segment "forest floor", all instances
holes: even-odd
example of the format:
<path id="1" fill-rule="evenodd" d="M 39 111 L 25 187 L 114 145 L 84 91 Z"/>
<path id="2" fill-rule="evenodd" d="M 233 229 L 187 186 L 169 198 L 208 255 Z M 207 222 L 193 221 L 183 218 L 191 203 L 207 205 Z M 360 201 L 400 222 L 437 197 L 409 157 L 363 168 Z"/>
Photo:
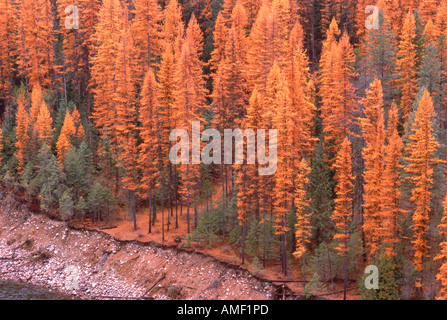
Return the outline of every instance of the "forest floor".
<path id="1" fill-rule="evenodd" d="M 207 255 L 162 246 L 155 243 L 145 244 L 139 241 L 122 241 L 100 231 L 81 229 L 68 226 L 66 222 L 54 220 L 43 214 L 32 213 L 27 205 L 16 200 L 13 194 L 7 194 L 0 202 L 0 279 L 10 279 L 44 286 L 53 290 L 85 299 L 173 299 L 264 300 L 273 299 L 278 286 L 264 281 L 244 270 Z M 77 286 L 67 285 L 67 279 L 72 281 L 75 277 Z"/>
<path id="2" fill-rule="evenodd" d="M 162 241 L 161 224 L 159 220 L 152 228 L 152 233 L 148 234 L 148 212 L 143 210 L 137 214 L 137 230 L 134 230 L 133 224 L 124 213 L 106 225 L 113 229 L 103 229 L 104 225 L 96 225 L 89 223 L 68 226 L 66 222 L 54 220 L 46 215 L 37 213 L 33 205 L 24 201 L 17 193 L 9 192 L 5 194 L 1 190 L 0 205 L 0 279 L 11 279 L 40 285 L 85 299 L 220 299 L 261 300 L 279 298 L 282 291 L 280 282 L 273 283 L 268 280 L 301 280 L 298 265 L 289 266 L 290 274 L 285 278 L 281 273 L 279 263 L 268 263 L 265 268 L 254 270 L 249 256 L 244 266 L 240 264 L 240 253 L 226 242 L 221 242 L 210 248 L 201 246 L 193 242 L 190 248 L 182 248 L 183 240 L 179 245 L 174 239 L 183 238 L 187 231 L 185 212 L 178 216 L 179 226 L 175 229 L 175 212 L 169 232 L 165 231 L 165 241 Z M 80 273 L 79 286 L 76 290 L 66 290 L 66 270 L 73 267 Z M 303 299 L 302 283 L 286 283 L 288 298 Z M 316 298 L 342 300 L 342 293 L 332 294 L 326 297 L 326 291 Z M 342 282 L 337 282 L 327 288 L 329 292 L 336 292 L 342 289 Z M 353 290 L 348 293 L 348 299 L 358 299 L 358 290 Z"/>
<path id="3" fill-rule="evenodd" d="M 165 227 L 164 241 L 162 241 L 161 220 L 161 212 L 157 212 L 157 217 L 158 221 L 151 227 L 151 233 L 148 233 L 149 227 L 148 207 L 137 212 L 137 230 L 135 230 L 133 221 L 129 220 L 125 212 L 121 212 L 117 218 L 105 225 L 100 225 L 90 224 L 84 227 L 89 229 L 100 230 L 108 234 L 117 239 L 130 241 L 135 240 L 145 243 L 155 242 L 161 244 L 172 247 L 182 247 L 184 243 L 184 237 L 187 233 L 187 223 L 186 208 L 181 213 L 179 208 L 177 213 L 178 219 L 178 228 L 175 224 L 176 218 L 174 208 L 172 217 L 170 215 L 170 227 L 168 232 Z M 191 240 L 190 250 L 197 252 L 202 252 L 218 259 L 222 261 L 237 265 L 241 268 L 263 279 L 274 280 L 302 280 L 302 275 L 300 269 L 299 262 L 295 260 L 293 265 L 289 265 L 289 271 L 287 276 L 282 275 L 280 262 L 267 262 L 264 268 L 256 268 L 252 263 L 252 257 L 246 253 L 245 265 L 241 265 L 241 256 L 240 251 L 236 249 L 223 239 L 211 247 L 207 247 Z M 303 294 L 303 283 L 287 283 L 287 287 L 295 294 L 299 295 Z M 337 292 L 343 290 L 343 284 L 341 280 L 327 285 L 329 292 Z M 347 292 L 347 299 L 352 300 L 359 300 L 359 295 L 358 288 Z M 343 299 L 343 292 L 329 295 L 324 299 Z M 193 213 L 190 217 L 191 230 L 193 230 Z M 169 213 L 169 209 L 165 209 L 165 220 Z M 178 238 L 182 239 L 181 243 L 175 242 Z M 328 292 L 318 292 L 318 294 L 324 295 Z M 200 208 L 200 212 L 205 208 Z"/>

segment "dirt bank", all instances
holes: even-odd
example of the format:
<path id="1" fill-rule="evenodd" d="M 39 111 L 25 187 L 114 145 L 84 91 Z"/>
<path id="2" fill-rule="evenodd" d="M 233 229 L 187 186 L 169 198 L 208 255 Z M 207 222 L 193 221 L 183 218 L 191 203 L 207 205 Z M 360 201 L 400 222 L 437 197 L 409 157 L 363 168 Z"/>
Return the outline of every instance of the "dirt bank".
<path id="1" fill-rule="evenodd" d="M 82 298 L 91 299 L 113 299 L 117 298 L 138 299 L 271 299 L 275 288 L 272 284 L 264 282 L 247 272 L 206 255 L 168 248 L 163 248 L 155 243 L 146 244 L 135 241 L 118 241 L 111 236 L 99 231 L 71 229 L 64 222 L 52 220 L 44 215 L 31 213 L 26 204 L 21 203 L 14 198 L 13 194 L 2 195 L 0 202 L 0 278 L 18 280 L 41 285 Z"/>

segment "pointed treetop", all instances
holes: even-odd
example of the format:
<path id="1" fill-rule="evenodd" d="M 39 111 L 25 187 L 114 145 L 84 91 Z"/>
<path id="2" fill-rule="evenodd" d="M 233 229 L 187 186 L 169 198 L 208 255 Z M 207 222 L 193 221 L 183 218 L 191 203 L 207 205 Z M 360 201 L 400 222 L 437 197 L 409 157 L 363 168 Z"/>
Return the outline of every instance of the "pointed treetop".
<path id="1" fill-rule="evenodd" d="M 424 32 L 424 36 L 425 34 L 427 44 L 434 43 L 435 43 L 436 40 L 440 33 L 439 29 L 438 28 L 433 22 L 432 18 L 429 18 L 425 26 Z"/>
<path id="2" fill-rule="evenodd" d="M 340 29 L 339 28 L 338 24 L 335 18 L 336 17 L 334 17 L 331 22 L 329 28 L 327 32 L 327 40 L 330 39 L 335 39 L 335 37 L 340 35 L 341 33 Z"/>

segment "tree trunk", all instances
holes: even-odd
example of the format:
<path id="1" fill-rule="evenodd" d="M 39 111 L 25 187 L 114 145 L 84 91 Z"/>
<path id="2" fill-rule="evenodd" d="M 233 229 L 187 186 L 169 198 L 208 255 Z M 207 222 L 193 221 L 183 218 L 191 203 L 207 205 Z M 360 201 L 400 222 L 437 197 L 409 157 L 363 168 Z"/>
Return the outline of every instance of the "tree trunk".
<path id="1" fill-rule="evenodd" d="M 190 193 L 189 174 L 189 164 L 186 164 L 186 181 L 188 181 L 186 193 L 187 193 L 187 230 L 188 236 L 190 233 Z"/>
<path id="2" fill-rule="evenodd" d="M 156 209 L 157 205 L 156 200 L 156 195 L 154 190 L 153 199 L 153 209 L 152 216 L 153 214 L 152 222 L 152 226 L 155 226 L 156 216 Z"/>
<path id="3" fill-rule="evenodd" d="M 303 255 L 302 261 L 303 259 L 302 263 L 303 277 L 303 292 L 306 286 L 306 269 L 305 256 L 305 252 Z"/>
<path id="4" fill-rule="evenodd" d="M 136 208 L 136 198 L 135 191 L 131 190 L 133 191 L 130 191 L 131 205 L 132 214 L 134 226 L 134 230 L 136 231 L 137 229 L 137 225 Z"/>
<path id="5" fill-rule="evenodd" d="M 263 266 L 265 269 L 266 263 L 266 202 L 265 191 L 265 187 L 264 189 L 264 194 L 263 213 L 263 252 Z"/>
<path id="6" fill-rule="evenodd" d="M 198 213 L 197 202 L 195 198 L 194 201 L 194 229 L 197 229 L 198 223 Z"/>
<path id="7" fill-rule="evenodd" d="M 149 191 L 148 194 L 149 204 L 148 217 L 149 221 L 148 226 L 148 232 L 150 235 L 151 231 L 151 227 L 152 227 L 151 223 L 152 207 L 152 197 Z"/>
<path id="8" fill-rule="evenodd" d="M 162 222 L 162 241 L 166 240 L 165 239 L 164 234 L 164 196 L 163 183 L 161 183 L 161 206 Z"/>
<path id="9" fill-rule="evenodd" d="M 344 265 L 343 270 L 344 268 L 344 289 L 343 300 L 346 300 L 347 287 L 348 277 L 347 265 L 348 259 L 346 254 L 344 261 Z"/>
<path id="10" fill-rule="evenodd" d="M 224 169 L 224 165 L 222 162 L 221 166 L 221 170 L 222 184 L 222 205 L 224 209 L 225 207 L 225 180 Z"/>
<path id="11" fill-rule="evenodd" d="M 245 253 L 246 235 L 246 224 L 245 220 L 242 224 L 242 230 L 241 228 L 242 233 L 241 238 L 242 243 L 241 260 L 241 264 L 244 265 L 245 261 Z"/>

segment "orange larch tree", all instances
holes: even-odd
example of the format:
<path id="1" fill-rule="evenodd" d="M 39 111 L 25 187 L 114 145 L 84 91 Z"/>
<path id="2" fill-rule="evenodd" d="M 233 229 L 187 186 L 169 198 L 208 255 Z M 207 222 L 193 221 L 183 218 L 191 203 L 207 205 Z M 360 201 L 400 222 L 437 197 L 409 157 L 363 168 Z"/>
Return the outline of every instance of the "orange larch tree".
<path id="1" fill-rule="evenodd" d="M 74 144 L 78 146 L 79 146 L 81 139 L 82 141 L 85 137 L 85 130 L 83 125 L 82 122 L 80 114 L 76 106 L 75 106 L 71 114 L 75 128 L 75 132 L 73 138 L 75 139 Z"/>
<path id="2" fill-rule="evenodd" d="M 136 90 L 133 78 L 133 72 L 135 63 L 134 56 L 134 50 L 129 23 L 125 21 L 123 28 L 120 33 L 120 40 L 118 44 L 118 50 L 115 62 L 116 75 L 115 73 L 116 90 L 113 96 L 113 100 L 116 110 L 116 128 L 118 155 L 118 167 L 122 172 L 122 176 L 121 180 L 123 189 L 127 192 L 128 206 L 128 215 L 132 219 L 135 231 L 137 229 L 136 208 L 136 193 L 138 186 L 138 157 L 137 142 L 136 138 L 137 134 L 136 121 Z M 124 20 L 128 16 L 128 12 L 126 8 L 123 14 Z"/>
<path id="3" fill-rule="evenodd" d="M 211 53 L 211 57 L 209 62 L 211 71 L 214 75 L 220 63 L 225 57 L 224 51 L 225 53 L 225 46 L 227 35 L 227 29 L 224 23 L 222 15 L 222 11 L 219 11 L 216 19 L 215 24 L 213 35 L 213 39 L 214 41 L 213 46 L 213 50 Z"/>
<path id="4" fill-rule="evenodd" d="M 234 28 L 236 33 L 237 33 L 237 37 L 240 42 L 241 51 L 245 52 L 241 55 L 245 58 L 245 53 L 247 49 L 247 45 L 246 43 L 247 39 L 248 21 L 248 15 L 246 9 L 243 5 L 242 0 L 238 0 L 233 8 L 231 16 L 231 23 L 230 27 Z"/>
<path id="5" fill-rule="evenodd" d="M 245 107 L 248 97 L 246 96 L 244 71 L 244 67 L 246 59 L 245 49 L 246 37 L 242 27 L 246 25 L 246 15 L 243 8 L 240 6 L 235 6 L 235 15 L 232 15 L 232 25 L 228 32 L 228 36 L 225 51 L 225 59 L 221 62 L 220 66 L 222 77 L 223 94 L 227 103 L 228 128 L 233 128 L 234 126 L 239 124 L 245 114 Z"/>
<path id="6" fill-rule="evenodd" d="M 259 182 L 263 179 L 259 174 L 259 163 L 251 164 L 235 165 L 237 193 L 237 199 L 238 217 L 242 228 L 241 230 L 244 246 L 247 233 L 247 222 L 251 219 L 255 219 L 255 221 L 264 225 L 266 224 L 266 200 L 266 185 Z M 242 129 L 247 130 L 253 130 L 253 135 L 254 139 L 258 139 L 257 129 L 264 129 L 263 124 L 263 118 L 262 109 L 264 106 L 263 99 L 256 88 L 250 97 L 246 117 L 242 123 Z M 248 163 L 249 160 L 247 151 L 249 139 L 243 143 L 244 151 L 244 163 Z M 261 205 L 264 209 L 262 218 L 260 217 Z"/>
<path id="7" fill-rule="evenodd" d="M 281 69 L 285 72 L 289 65 L 287 60 L 287 56 L 289 51 L 289 37 L 291 29 L 293 25 L 292 20 L 290 9 L 290 0 L 273 0 L 271 5 L 272 15 L 272 31 L 273 50 L 274 54 L 273 57 L 274 61 L 278 63 Z"/>
<path id="8" fill-rule="evenodd" d="M 186 37 L 183 43 L 181 56 L 176 68 L 177 73 L 176 102 L 176 109 L 178 112 L 178 127 L 186 130 L 191 138 L 192 136 L 192 121 L 203 121 L 202 112 L 205 106 L 206 93 L 205 90 L 205 81 L 203 75 L 203 63 L 200 59 L 203 43 L 197 40 L 201 38 L 201 33 L 196 18 L 192 15 L 186 31 Z M 182 164 L 179 166 L 181 179 L 182 183 L 180 189 L 182 195 L 186 202 L 187 224 L 187 232 L 190 233 L 190 206 L 194 204 L 194 226 L 197 227 L 198 220 L 197 213 L 197 201 L 196 197 L 199 191 L 200 181 L 200 165 L 191 163 L 191 159 L 188 164 Z M 196 147 L 200 148 L 200 146 L 194 146 L 190 145 L 190 150 Z"/>
<path id="9" fill-rule="evenodd" d="M 246 9 L 248 17 L 249 24 L 250 28 L 253 24 L 257 16 L 259 10 L 261 6 L 261 1 L 255 0 L 243 0 L 243 4 Z"/>
<path id="10" fill-rule="evenodd" d="M 432 18 L 438 27 L 441 33 L 444 34 L 446 33 L 447 21 L 447 1 L 443 0 L 441 0 L 440 4 L 437 9 L 436 15 Z"/>
<path id="11" fill-rule="evenodd" d="M 25 166 L 28 160 L 28 146 L 30 139 L 29 132 L 30 126 L 29 128 L 30 122 L 29 115 L 28 111 L 26 107 L 27 102 L 23 91 L 17 98 L 17 109 L 16 120 L 17 124 L 16 131 L 16 156 L 18 163 L 17 170 L 19 174 L 22 174 Z"/>
<path id="12" fill-rule="evenodd" d="M 124 27 L 124 13 L 119 0 L 104 0 L 98 14 L 98 21 L 92 41 L 94 46 L 95 54 L 91 59 L 91 80 L 90 84 L 91 90 L 94 96 L 94 109 L 92 114 L 92 118 L 96 127 L 102 136 L 106 132 L 110 139 L 111 147 L 115 152 L 117 147 L 116 134 L 116 110 L 112 98 L 116 90 L 116 83 L 115 79 L 116 75 L 115 64 L 114 62 L 118 54 L 118 44 L 120 40 L 120 32 Z"/>
<path id="13" fill-rule="evenodd" d="M 108 176 L 109 180 L 114 180 L 114 192 L 116 196 L 120 189 L 120 171 L 118 167 L 118 134 L 118 128 L 119 122 L 117 121 L 118 103 L 124 103 L 120 100 L 117 104 L 117 99 L 121 99 L 117 93 L 118 75 L 122 76 L 123 70 L 117 70 L 118 66 L 122 67 L 123 60 L 118 61 L 118 56 L 124 54 L 118 50 L 123 49 L 121 44 L 123 31 L 128 29 L 128 17 L 119 0 L 104 0 L 102 3 L 98 13 L 98 21 L 95 27 L 95 32 L 92 38 L 92 45 L 95 53 L 91 58 L 91 80 L 89 85 L 94 98 L 94 107 L 91 116 L 93 122 L 99 133 L 107 142 L 109 150 L 105 153 L 109 155 L 107 162 L 107 174 L 113 171 L 114 177 Z M 122 85 L 122 78 L 120 82 Z"/>
<path id="14" fill-rule="evenodd" d="M 368 13 L 365 13 L 368 4 L 366 0 L 358 0 L 357 2 L 355 11 L 356 11 L 355 19 L 356 35 L 359 41 L 358 43 L 361 44 L 365 39 L 365 37 L 367 30 L 365 27 L 365 22 L 368 17 L 368 16 L 372 14 L 372 12 Z"/>
<path id="15" fill-rule="evenodd" d="M 165 50 L 164 46 L 168 45 L 174 57 L 174 61 L 178 60 L 180 56 L 182 48 L 182 44 L 184 36 L 184 25 L 182 19 L 182 13 L 180 5 L 177 0 L 169 0 L 163 12 L 163 26 L 161 30 L 162 44 L 162 52 Z"/>
<path id="16" fill-rule="evenodd" d="M 336 233 L 334 237 L 338 244 L 336 248 L 337 254 L 344 259 L 343 271 L 344 273 L 344 300 L 346 300 L 346 294 L 348 278 L 348 253 L 349 249 L 348 244 L 350 236 L 350 230 L 353 212 L 353 183 L 354 177 L 352 174 L 352 154 L 351 143 L 346 136 L 342 143 L 334 164 L 335 172 L 335 179 L 336 183 L 335 190 L 335 206 L 332 218 L 336 227 Z"/>
<path id="17" fill-rule="evenodd" d="M 403 155 L 402 151 L 403 147 L 403 143 L 398 131 L 399 119 L 397 104 L 392 103 L 388 115 L 388 121 L 386 133 L 386 143 L 384 153 L 384 167 L 383 178 L 381 184 L 381 213 L 382 219 L 381 223 L 382 237 L 382 242 L 388 256 L 396 256 L 395 248 L 399 235 L 398 224 L 403 211 L 400 204 L 401 194 L 400 188 L 401 186 L 401 177 L 400 173 L 402 169 L 401 161 Z"/>
<path id="18" fill-rule="evenodd" d="M 29 129 L 29 136 L 30 140 L 29 147 L 29 155 L 36 154 L 41 146 L 42 141 L 38 138 L 38 129 L 36 125 L 40 112 L 44 104 L 46 107 L 46 102 L 44 98 L 44 94 L 41 87 L 38 83 L 34 85 L 30 95 L 31 104 L 29 108 L 29 117 L 28 121 Z"/>
<path id="19" fill-rule="evenodd" d="M 266 1 L 264 1 L 259 11 L 248 38 L 247 59 L 247 63 L 245 67 L 245 76 L 247 83 L 247 91 L 252 92 L 256 86 L 258 90 L 262 95 L 266 91 L 267 79 L 271 68 L 273 64 L 273 51 L 272 34 L 273 30 L 272 25 L 272 13 Z"/>
<path id="20" fill-rule="evenodd" d="M 15 47 L 14 38 L 14 27 L 16 19 L 15 16 L 12 3 L 10 0 L 2 0 L 0 3 L 0 40 L 2 44 L 0 48 L 0 99 L 8 103 L 11 98 L 12 81 L 13 73 L 14 45 Z"/>
<path id="21" fill-rule="evenodd" d="M 324 44 L 324 51 L 321 58 L 320 89 L 320 94 L 322 101 L 321 110 L 321 114 L 323 125 L 323 131 L 325 135 L 327 157 L 332 165 L 334 157 L 337 153 L 341 143 L 346 136 L 352 135 L 352 127 L 355 122 L 354 116 L 356 104 L 355 88 L 352 81 L 356 75 L 353 64 L 355 60 L 352 44 L 350 44 L 348 35 L 345 32 L 337 44 L 335 38 L 338 28 L 334 20 L 328 32 L 328 37 Z"/>
<path id="22" fill-rule="evenodd" d="M 421 0 L 420 2 L 419 0 L 419 5 L 418 9 L 420 13 L 422 19 L 425 24 L 428 20 L 436 16 L 437 9 L 439 1 L 440 0 Z"/>
<path id="23" fill-rule="evenodd" d="M 145 74 L 161 54 L 160 39 L 160 30 L 161 10 L 157 1 L 155 0 L 137 0 L 133 2 L 135 7 L 132 13 L 135 15 L 132 21 L 133 40 L 134 42 L 137 60 L 136 66 L 137 70 L 136 78 L 142 81 Z"/>
<path id="24" fill-rule="evenodd" d="M 428 238 L 428 231 L 431 211 L 430 204 L 432 196 L 431 189 L 433 186 L 433 166 L 440 161 L 434 157 L 439 147 L 439 143 L 436 140 L 432 125 L 435 114 L 432 100 L 428 91 L 425 90 L 417 108 L 408 143 L 405 151 L 407 164 L 404 169 L 409 175 L 408 179 L 412 184 L 411 200 L 414 206 L 414 210 L 412 216 L 413 224 L 412 228 L 413 232 L 414 265 L 416 271 L 421 272 L 415 286 L 420 289 L 422 295 L 422 290 L 424 263 L 427 257 L 429 248 Z"/>
<path id="25" fill-rule="evenodd" d="M 431 43 L 436 44 L 439 36 L 440 35 L 440 31 L 437 25 L 433 23 L 433 18 L 429 18 L 425 26 L 424 30 L 424 34 L 426 47 Z"/>
<path id="26" fill-rule="evenodd" d="M 402 22 L 406 11 L 405 7 L 402 2 L 407 3 L 406 1 L 398 0 L 390 0 L 386 1 L 380 1 L 385 4 L 384 8 L 380 8 L 384 10 L 385 14 L 389 19 L 391 22 L 392 20 L 391 26 L 396 36 L 399 36 L 401 32 Z"/>
<path id="27" fill-rule="evenodd" d="M 227 27 L 230 27 L 231 23 L 231 16 L 233 9 L 237 2 L 237 0 L 226 0 L 228 1 L 224 1 L 221 11 L 222 12 L 222 16 Z"/>
<path id="28" fill-rule="evenodd" d="M 64 120 L 56 145 L 58 163 L 62 166 L 64 162 L 70 148 L 71 144 L 71 138 L 75 135 L 76 131 L 76 126 L 75 128 L 73 117 L 67 109 L 66 114 Z"/>
<path id="29" fill-rule="evenodd" d="M 287 233 L 290 229 L 287 223 L 287 217 L 293 202 L 292 196 L 293 192 L 293 161 L 296 156 L 292 154 L 292 151 L 289 145 L 292 134 L 293 127 L 291 113 L 291 103 L 288 88 L 287 81 L 284 74 L 280 69 L 279 65 L 275 63 L 269 75 L 267 91 L 267 103 L 271 109 L 270 114 L 272 121 L 272 127 L 277 130 L 277 170 L 274 176 L 275 185 L 274 190 L 275 232 L 280 236 L 281 242 L 281 252 L 282 272 L 287 275 Z"/>
<path id="30" fill-rule="evenodd" d="M 139 113 L 139 119 L 141 123 L 140 134 L 142 141 L 139 147 L 139 166 L 142 176 L 140 185 L 142 198 L 148 197 L 149 203 L 149 220 L 148 233 L 152 231 L 152 224 L 156 221 L 152 217 L 152 212 L 155 212 L 156 204 L 155 198 L 156 194 L 157 172 L 157 167 L 159 154 L 157 152 L 160 140 L 159 133 L 159 105 L 157 97 L 157 84 L 155 79 L 155 75 L 151 67 L 146 73 L 141 95 L 141 99 Z"/>
<path id="31" fill-rule="evenodd" d="M 310 158 L 313 154 L 316 140 L 314 136 L 314 121 L 316 114 L 316 108 L 314 103 L 315 99 L 315 88 L 309 67 L 309 62 L 307 58 L 306 53 L 303 48 L 303 41 L 302 28 L 297 22 L 290 33 L 289 42 L 290 40 L 289 51 L 287 56 L 288 66 L 286 69 L 287 79 L 288 83 L 292 110 L 291 116 L 294 122 L 294 133 L 292 137 L 293 154 L 299 154 L 303 157 Z"/>
<path id="32" fill-rule="evenodd" d="M 160 70 L 157 74 L 159 81 L 159 91 L 161 108 L 163 111 L 161 119 L 162 127 L 166 132 L 162 134 L 162 149 L 168 150 L 174 143 L 169 140 L 169 132 L 178 126 L 178 112 L 177 105 L 175 101 L 178 82 L 175 74 L 178 63 L 181 58 L 185 32 L 185 28 L 182 15 L 182 9 L 177 0 L 170 0 L 167 4 L 163 12 L 163 24 L 161 32 L 163 50 Z M 177 168 L 167 159 L 168 151 L 163 152 L 166 169 L 162 168 L 166 173 L 166 190 L 161 183 L 161 190 L 166 191 L 170 212 L 167 218 L 167 230 L 169 230 L 170 224 L 170 217 L 173 216 L 173 201 L 177 202 Z M 203 39 L 193 41 L 203 41 Z M 162 202 L 162 211 L 164 205 Z"/>
<path id="33" fill-rule="evenodd" d="M 305 256 L 310 244 L 312 235 L 311 213 L 308 209 L 310 202 L 307 193 L 307 186 L 309 182 L 310 167 L 305 159 L 302 159 L 299 164 L 298 168 L 298 172 L 296 176 L 295 189 L 295 199 L 294 203 L 296 212 L 295 236 L 296 242 L 295 250 L 293 253 L 294 258 L 302 259 L 303 286 L 305 286 L 306 280 L 306 261 Z"/>
<path id="34" fill-rule="evenodd" d="M 163 230 L 162 234 L 162 238 L 164 238 L 164 211 L 165 193 L 171 194 L 171 189 L 172 167 L 168 157 L 169 151 L 172 143 L 169 140 L 170 132 L 177 127 L 178 121 L 178 112 L 176 108 L 175 97 L 177 83 L 175 77 L 175 71 L 174 56 L 171 45 L 165 45 L 164 51 L 162 55 L 162 59 L 160 65 L 160 69 L 158 73 L 158 85 L 157 92 L 161 111 L 159 119 L 160 125 L 159 129 L 161 138 L 158 149 L 159 155 L 158 171 L 160 175 L 159 182 L 161 196 L 162 226 Z"/>
<path id="35" fill-rule="evenodd" d="M 37 137 L 39 144 L 46 144 L 47 146 L 51 146 L 51 142 L 53 138 L 53 121 L 48 107 L 46 103 L 42 102 L 40 106 L 39 111 L 36 122 L 35 121 L 33 131 L 37 134 Z"/>
<path id="36" fill-rule="evenodd" d="M 329 112 L 324 109 L 332 109 L 332 102 L 334 93 L 332 91 L 334 79 L 333 78 L 334 69 L 336 57 L 337 44 L 338 42 L 337 40 L 341 33 L 338 27 L 338 25 L 335 19 L 333 19 L 326 33 L 326 38 L 322 44 L 322 48 L 321 57 L 319 63 L 320 71 L 318 75 L 318 82 L 320 89 L 321 95 L 321 109 L 322 117 L 324 117 L 324 114 Z"/>
<path id="37" fill-rule="evenodd" d="M 20 2 L 18 11 L 19 17 L 17 37 L 17 52 L 18 56 L 17 63 L 19 73 L 26 81 L 27 87 L 32 87 L 37 83 L 48 89 L 55 89 L 58 79 L 56 74 L 58 69 L 55 61 L 54 50 L 55 34 L 53 28 L 53 14 L 50 0 L 25 0 Z"/>
<path id="38" fill-rule="evenodd" d="M 416 51 L 415 41 L 416 33 L 416 25 L 415 18 L 411 10 L 405 16 L 402 28 L 401 37 L 398 45 L 399 49 L 397 55 L 396 65 L 398 76 L 398 84 L 401 94 L 401 99 L 400 101 L 402 125 L 405 125 L 408 120 L 409 115 L 412 109 L 413 103 L 416 99 L 417 85 Z"/>
<path id="39" fill-rule="evenodd" d="M 382 232 L 381 228 L 382 214 L 381 210 L 382 196 L 381 192 L 382 188 L 381 183 L 383 179 L 383 164 L 385 137 L 383 101 L 383 94 L 381 81 L 376 78 L 369 88 L 366 92 L 366 96 L 362 102 L 364 109 L 364 116 L 360 120 L 362 129 L 362 133 L 365 144 L 362 153 L 364 161 L 364 177 L 363 228 L 365 240 L 365 246 L 368 257 L 371 260 L 378 251 L 381 244 L 381 236 Z"/>
<path id="40" fill-rule="evenodd" d="M 443 240 L 441 241 L 440 246 L 440 250 L 434 259 L 434 261 L 442 261 L 437 274 L 436 279 L 441 283 L 441 287 L 436 298 L 438 300 L 447 300 L 447 239 L 447 196 L 446 196 L 443 203 L 444 208 L 443 215 L 441 222 L 438 226 L 439 233 Z"/>
<path id="41" fill-rule="evenodd" d="M 324 0 L 322 4 L 321 13 L 321 24 L 322 30 L 325 30 L 330 26 L 331 22 L 335 20 L 340 21 L 341 7 L 340 9 L 341 2 L 337 0 Z"/>
<path id="42" fill-rule="evenodd" d="M 78 104 L 87 99 L 89 104 L 88 95 L 88 84 L 90 77 L 90 67 L 89 60 L 92 53 L 92 36 L 94 32 L 94 27 L 97 21 L 97 16 L 101 2 L 98 0 L 78 0 L 74 1 L 66 0 L 57 0 L 57 7 L 59 22 L 61 25 L 59 31 L 63 37 L 64 63 L 63 77 L 64 83 L 65 97 L 67 100 L 67 82 L 72 81 L 76 92 L 75 97 Z M 70 6 L 76 6 L 72 10 L 77 10 L 78 17 L 78 21 L 71 21 L 66 19 L 71 19 L 70 15 L 75 15 L 76 11 L 65 11 Z M 67 29 L 65 25 L 66 21 L 74 24 Z"/>
<path id="43" fill-rule="evenodd" d="M 224 57 L 217 67 L 216 73 L 213 79 L 214 85 L 212 97 L 216 115 L 213 121 L 213 125 L 219 130 L 234 128 L 240 128 L 241 124 L 246 112 L 246 106 L 248 102 L 248 96 L 246 88 L 245 72 L 246 50 L 245 46 L 247 41 L 244 28 L 247 24 L 247 16 L 244 8 L 238 3 L 233 10 L 234 11 L 230 18 L 231 26 L 228 31 L 226 38 Z M 233 180 L 233 169 L 231 165 L 226 165 L 222 160 L 221 165 L 222 191 L 223 203 L 225 205 L 227 195 L 229 194 Z"/>
<path id="44" fill-rule="evenodd" d="M 44 103 L 43 95 L 41 86 L 37 83 L 33 88 L 31 92 L 31 104 L 29 112 L 30 114 L 30 124 L 34 124 L 36 122 L 40 108 L 41 108 L 41 104 Z"/>
<path id="45" fill-rule="evenodd" d="M 64 120 L 58 139 L 56 143 L 57 156 L 59 164 L 62 166 L 64 162 L 69 150 L 71 146 L 79 147 L 81 142 L 85 137 L 85 132 L 83 126 L 81 122 L 80 115 L 75 106 L 71 114 L 67 108 Z"/>

